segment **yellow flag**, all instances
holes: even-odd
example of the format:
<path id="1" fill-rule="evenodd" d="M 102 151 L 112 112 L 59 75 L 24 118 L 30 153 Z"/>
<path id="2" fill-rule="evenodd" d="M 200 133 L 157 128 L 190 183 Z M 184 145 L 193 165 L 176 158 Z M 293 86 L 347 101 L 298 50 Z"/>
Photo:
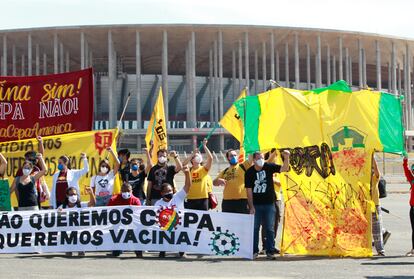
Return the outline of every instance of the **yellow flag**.
<path id="1" fill-rule="evenodd" d="M 151 139 L 153 142 L 153 149 L 151 155 L 154 165 L 157 161 L 157 154 L 158 150 L 163 149 L 167 149 L 167 136 L 166 123 L 164 109 L 163 99 L 162 88 L 160 88 L 158 97 L 151 116 L 145 139 L 147 148 L 150 149 L 150 145 Z"/>
<path id="2" fill-rule="evenodd" d="M 219 124 L 223 127 L 228 131 L 239 141 L 241 146 L 243 145 L 244 130 L 242 121 L 241 120 L 236 108 L 234 104 L 228 109 L 228 110 L 220 121 Z M 236 101 L 242 98 L 246 97 L 246 89 L 242 90 L 239 96 L 236 100 Z"/>

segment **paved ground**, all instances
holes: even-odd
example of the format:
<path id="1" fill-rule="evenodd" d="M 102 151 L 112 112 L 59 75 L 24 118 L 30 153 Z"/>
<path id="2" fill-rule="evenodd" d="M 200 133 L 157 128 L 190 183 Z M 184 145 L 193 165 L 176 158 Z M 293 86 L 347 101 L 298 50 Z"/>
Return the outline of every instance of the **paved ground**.
<path id="1" fill-rule="evenodd" d="M 266 278 L 270 277 L 275 278 L 414 278 L 414 259 L 403 256 L 410 248 L 411 230 L 408 215 L 408 185 L 397 184 L 399 185 L 389 185 L 388 189 L 393 192 L 383 201 L 383 206 L 391 211 L 395 216 L 384 214 L 383 218 L 387 229 L 391 231 L 392 235 L 386 246 L 387 257 L 366 259 L 336 259 L 313 257 L 289 257 L 279 258 L 275 261 L 267 261 L 263 259 L 253 261 L 231 258 L 205 257 L 201 259 L 191 255 L 186 261 L 171 257 L 161 260 L 155 257 L 155 254 L 146 254 L 144 259 L 136 259 L 134 254 L 128 253 L 117 259 L 107 257 L 104 253 L 87 254 L 86 258 L 65 258 L 61 254 L 41 255 L 0 255 L 0 278 L 135 278 L 139 277 L 146 278 L 231 278 Z M 219 188 L 216 193 L 220 196 Z"/>

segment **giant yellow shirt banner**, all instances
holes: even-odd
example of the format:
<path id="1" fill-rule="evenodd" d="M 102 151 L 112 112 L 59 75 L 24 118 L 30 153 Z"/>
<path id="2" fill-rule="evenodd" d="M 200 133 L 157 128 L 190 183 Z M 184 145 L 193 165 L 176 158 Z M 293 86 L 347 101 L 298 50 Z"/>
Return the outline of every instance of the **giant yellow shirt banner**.
<path id="1" fill-rule="evenodd" d="M 117 130 L 101 130 L 97 131 L 93 131 L 74 133 L 62 135 L 46 137 L 42 138 L 45 151 L 44 157 L 47 169 L 45 180 L 50 191 L 52 187 L 52 176 L 57 172 L 58 160 L 60 156 L 65 155 L 70 158 L 71 169 L 82 169 L 84 166 L 80 154 L 86 152 L 89 166 L 89 172 L 79 180 L 79 184 L 81 191 L 82 200 L 88 200 L 89 196 L 85 192 L 85 187 L 90 185 L 90 178 L 99 172 L 99 162 L 107 157 L 110 161 L 112 166 L 114 165 L 113 158 L 110 157 L 106 148 L 111 146 L 116 153 L 116 143 L 115 139 L 117 135 Z M 13 178 L 17 171 L 24 164 L 24 154 L 28 151 L 34 150 L 38 151 L 38 143 L 36 139 L 25 140 L 0 143 L 0 151 L 6 158 L 8 163 L 5 177 L 9 177 L 9 184 L 11 185 Z M 114 186 L 114 193 L 120 192 L 120 188 L 118 178 Z M 12 206 L 17 206 L 17 201 L 14 193 L 12 196 Z M 48 206 L 49 202 L 44 202 L 41 206 Z"/>
<path id="2" fill-rule="evenodd" d="M 310 91 L 302 91 L 284 88 L 279 88 L 254 96 L 249 96 L 235 103 L 244 125 L 244 146 L 248 154 L 257 150 L 265 151 L 274 148 L 291 150 L 290 172 L 280 175 L 285 203 L 284 223 L 281 250 L 282 254 L 341 256 L 364 257 L 372 255 L 371 234 L 371 216 L 373 205 L 370 193 L 371 156 L 374 151 L 404 153 L 401 101 L 399 97 L 385 93 L 366 90 L 353 92 L 343 80 L 329 87 Z"/>

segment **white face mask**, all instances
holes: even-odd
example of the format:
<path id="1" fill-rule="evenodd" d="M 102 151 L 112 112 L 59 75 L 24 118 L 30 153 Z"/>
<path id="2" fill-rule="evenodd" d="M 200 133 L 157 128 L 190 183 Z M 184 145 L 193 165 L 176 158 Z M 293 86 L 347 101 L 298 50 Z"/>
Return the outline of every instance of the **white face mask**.
<path id="1" fill-rule="evenodd" d="M 167 158 L 164 156 L 160 156 L 158 159 L 159 163 L 163 164 L 167 162 Z"/>
<path id="2" fill-rule="evenodd" d="M 129 192 L 122 192 L 122 195 L 123 199 L 129 199 L 131 197 L 131 193 Z"/>
<path id="3" fill-rule="evenodd" d="M 32 170 L 33 169 L 23 168 L 23 175 L 27 176 L 31 174 Z"/>
<path id="4" fill-rule="evenodd" d="M 200 154 L 196 154 L 198 155 L 195 155 L 193 160 L 194 160 L 195 163 L 200 164 L 203 160 L 202 156 Z"/>
<path id="5" fill-rule="evenodd" d="M 100 168 L 101 173 L 107 174 L 106 173 L 108 172 L 108 168 L 103 166 Z"/>
<path id="6" fill-rule="evenodd" d="M 255 161 L 255 162 L 258 167 L 263 167 L 263 166 L 265 162 L 266 161 L 262 158 Z"/>
<path id="7" fill-rule="evenodd" d="M 76 195 L 72 195 L 68 197 L 69 202 L 73 204 L 75 204 L 77 202 L 78 198 L 78 196 Z"/>

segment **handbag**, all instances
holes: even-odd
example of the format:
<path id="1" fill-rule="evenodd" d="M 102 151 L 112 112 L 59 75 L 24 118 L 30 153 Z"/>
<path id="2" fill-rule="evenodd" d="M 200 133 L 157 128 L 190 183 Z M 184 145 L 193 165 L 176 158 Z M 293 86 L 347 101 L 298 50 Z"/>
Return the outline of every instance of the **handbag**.
<path id="1" fill-rule="evenodd" d="M 386 184 L 386 180 L 384 178 L 380 178 L 379 182 L 378 183 L 379 197 L 380 199 L 383 198 L 387 197 Z"/>
<path id="2" fill-rule="evenodd" d="M 217 207 L 218 203 L 217 198 L 214 194 L 210 192 L 209 194 L 208 192 L 209 208 L 210 209 L 215 209 Z"/>

